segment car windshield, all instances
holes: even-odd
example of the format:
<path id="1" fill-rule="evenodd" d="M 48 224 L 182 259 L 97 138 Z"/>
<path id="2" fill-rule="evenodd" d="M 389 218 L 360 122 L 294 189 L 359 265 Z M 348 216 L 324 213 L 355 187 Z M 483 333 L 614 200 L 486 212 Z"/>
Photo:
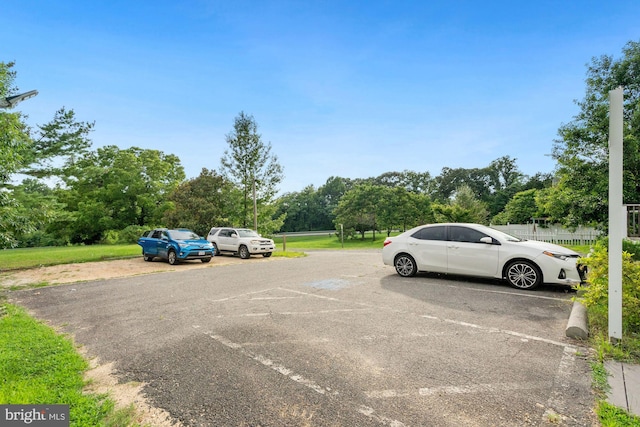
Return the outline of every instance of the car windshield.
<path id="1" fill-rule="evenodd" d="M 237 230 L 239 237 L 260 237 L 255 231 L 247 229 L 239 229 Z"/>
<path id="2" fill-rule="evenodd" d="M 525 240 L 501 231 L 500 230 L 492 229 L 494 233 L 495 234 L 499 235 L 503 240 L 511 242 L 521 242 Z"/>
<path id="3" fill-rule="evenodd" d="M 195 233 L 189 230 L 170 230 L 170 234 L 173 240 L 193 240 L 200 239 L 200 236 L 199 236 Z"/>

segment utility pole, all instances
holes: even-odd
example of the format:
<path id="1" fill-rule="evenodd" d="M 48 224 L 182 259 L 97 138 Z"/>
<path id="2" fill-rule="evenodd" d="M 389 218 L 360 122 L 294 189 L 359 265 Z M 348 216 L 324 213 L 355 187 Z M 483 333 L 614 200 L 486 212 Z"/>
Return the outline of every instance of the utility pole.
<path id="1" fill-rule="evenodd" d="M 609 242 L 608 254 L 609 258 L 608 275 L 608 325 L 610 341 L 614 343 L 622 339 L 622 249 L 623 227 L 626 227 L 627 221 L 620 221 L 623 207 L 623 88 L 619 87 L 609 92 L 610 106 L 609 135 L 609 212 Z"/>
<path id="2" fill-rule="evenodd" d="M 258 225 L 257 210 L 256 186 L 255 177 L 253 179 L 253 208 L 254 226 L 254 230 L 257 232 Z"/>

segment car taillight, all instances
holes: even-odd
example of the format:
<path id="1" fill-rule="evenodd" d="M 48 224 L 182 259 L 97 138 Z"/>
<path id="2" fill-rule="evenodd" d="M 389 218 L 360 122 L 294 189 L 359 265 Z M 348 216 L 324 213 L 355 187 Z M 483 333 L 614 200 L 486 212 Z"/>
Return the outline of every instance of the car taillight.
<path id="1" fill-rule="evenodd" d="M 384 247 L 392 243 L 392 241 L 390 240 L 385 240 L 383 244 L 383 248 Z"/>

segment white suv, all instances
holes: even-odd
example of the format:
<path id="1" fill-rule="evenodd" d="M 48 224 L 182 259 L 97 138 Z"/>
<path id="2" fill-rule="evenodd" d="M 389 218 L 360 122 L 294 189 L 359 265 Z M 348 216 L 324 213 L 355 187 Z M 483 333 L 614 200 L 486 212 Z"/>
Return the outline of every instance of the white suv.
<path id="1" fill-rule="evenodd" d="M 223 253 L 237 254 L 243 259 L 247 259 L 252 255 L 261 254 L 265 257 L 270 257 L 275 248 L 275 244 L 272 239 L 264 238 L 251 229 L 240 228 L 213 227 L 208 234 L 207 239 L 213 246 L 214 255 L 219 255 Z"/>

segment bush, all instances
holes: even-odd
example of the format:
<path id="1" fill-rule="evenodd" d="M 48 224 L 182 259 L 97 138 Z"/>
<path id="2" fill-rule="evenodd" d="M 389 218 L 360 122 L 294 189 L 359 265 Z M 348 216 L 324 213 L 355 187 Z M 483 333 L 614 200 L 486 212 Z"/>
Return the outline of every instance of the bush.
<path id="1" fill-rule="evenodd" d="M 120 231 L 119 243 L 126 244 L 133 244 L 137 243 L 139 237 L 146 231 L 156 227 L 148 226 L 131 225 Z"/>
<path id="2" fill-rule="evenodd" d="M 109 230 L 105 231 L 101 240 L 101 244 L 133 244 L 137 243 L 138 239 L 144 232 L 155 227 L 147 226 L 131 225 L 121 230 Z"/>
<path id="3" fill-rule="evenodd" d="M 608 276 L 608 248 L 606 238 L 602 241 L 598 242 L 589 256 L 581 259 L 581 263 L 585 264 L 588 268 L 588 284 L 580 287 L 580 294 L 583 303 L 589 310 L 590 323 L 597 328 L 608 329 L 608 289 L 609 285 Z M 623 250 L 622 283 L 623 336 L 637 336 L 640 332 L 640 262 L 634 260 L 634 254 Z M 639 246 L 633 243 L 632 250 L 636 250 Z"/>
<path id="4" fill-rule="evenodd" d="M 628 239 L 623 239 L 622 243 L 623 251 L 629 253 L 632 257 L 632 259 L 636 261 L 640 261 L 640 242 L 633 241 Z M 601 243 L 606 248 L 608 248 L 608 237 L 603 237 L 605 238 L 599 239 L 599 243 Z"/>

